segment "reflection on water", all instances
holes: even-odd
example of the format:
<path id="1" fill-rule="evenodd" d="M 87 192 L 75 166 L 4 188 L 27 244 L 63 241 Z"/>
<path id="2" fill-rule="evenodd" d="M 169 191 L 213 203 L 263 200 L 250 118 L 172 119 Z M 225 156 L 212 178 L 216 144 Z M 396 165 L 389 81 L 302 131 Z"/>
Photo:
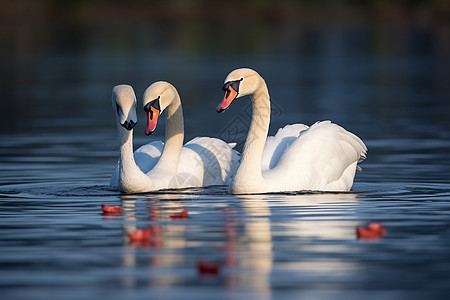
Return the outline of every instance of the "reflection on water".
<path id="1" fill-rule="evenodd" d="M 270 291 L 270 273 L 272 269 L 272 246 L 271 221 L 270 223 L 271 213 L 269 207 L 263 196 L 246 196 L 240 197 L 241 201 L 241 207 L 249 221 L 245 224 L 242 236 L 246 242 L 241 244 L 238 248 L 240 252 L 240 256 L 238 260 L 239 265 L 253 271 L 251 275 L 243 273 L 237 275 L 236 281 L 240 288 L 249 287 L 254 290 L 261 293 Z"/>
<path id="2" fill-rule="evenodd" d="M 120 280 L 124 287 L 131 288 L 147 286 L 160 292 L 167 292 L 176 285 L 196 285 L 208 282 L 229 291 L 250 291 L 260 298 L 268 298 L 273 285 L 290 286 L 294 287 L 299 283 L 288 274 L 293 272 L 317 278 L 344 276 L 354 277 L 362 269 L 357 262 L 347 261 L 336 254 L 352 251 L 352 245 L 355 238 L 354 227 L 359 224 L 356 207 L 358 205 L 356 192 L 345 194 L 309 194 L 294 196 L 258 195 L 242 196 L 229 200 L 236 201 L 233 205 L 225 205 L 223 197 L 188 194 L 170 194 L 147 196 L 120 195 L 123 211 L 121 218 L 103 219 L 107 222 L 114 222 L 123 226 L 123 233 L 115 238 L 124 240 L 122 264 L 125 269 L 124 275 Z M 198 273 L 195 266 L 200 257 L 217 262 L 220 266 L 220 276 L 205 276 Z M 144 243 L 135 243 L 127 238 L 127 234 L 143 227 L 151 228 L 153 233 L 152 238 Z M 189 207 L 189 218 L 181 220 L 170 219 L 169 215 Z M 353 249 L 355 257 L 363 255 Z M 327 258 L 319 257 L 322 255 L 332 256 Z"/>
<path id="3" fill-rule="evenodd" d="M 219 298 L 233 298 L 238 295 L 258 299 L 306 295 L 329 299 L 358 299 L 369 296 L 393 298 L 397 295 L 413 299 L 438 298 L 448 290 L 448 273 L 439 271 L 449 267 L 448 242 L 449 211 L 448 204 L 450 197 L 448 184 L 418 186 L 359 183 L 356 187 L 363 192 L 326 194 L 227 196 L 222 188 L 187 190 L 180 193 L 129 195 L 119 195 L 103 186 L 94 186 L 76 190 L 78 195 L 64 196 L 63 187 L 47 187 L 47 193 L 33 195 L 34 187 L 30 186 L 21 194 L 10 185 L 2 187 L 1 202 L 2 254 L 0 262 L 3 266 L 2 287 L 5 296 L 44 299 L 51 293 L 65 298 L 68 291 L 77 298 L 84 296 L 91 297 L 100 291 L 115 299 L 128 295 L 141 296 L 149 293 L 160 297 L 208 298 L 220 293 Z M 382 222 L 388 229 L 388 236 L 378 241 L 356 241 L 355 227 L 372 221 Z M 220 269 L 218 276 L 201 274 L 195 265 L 201 258 L 217 263 Z M 138 228 L 151 228 L 152 236 L 147 242 L 133 242 L 126 236 Z M 124 208 L 121 215 L 101 215 L 100 203 L 119 204 Z M 169 216 L 186 208 L 190 215 L 185 219 L 174 219 Z M 16 290 L 14 282 L 21 282 L 21 288 Z M 51 196 L 54 188 L 59 196 Z M 64 287 L 62 292 L 56 286 Z"/>
<path id="4" fill-rule="evenodd" d="M 99 129 L 93 131 L 70 134 L 55 132 L 51 137 L 44 133 L 3 136 L 0 164 L 0 229 L 2 236 L 0 240 L 0 289 L 5 298 L 43 299 L 48 297 L 65 298 L 96 298 L 100 295 L 113 299 L 153 297 L 198 299 L 223 298 L 269 299 L 273 298 L 368 299 L 442 299 L 448 292 L 450 261 L 449 166 L 450 142 L 444 139 L 415 137 L 398 139 L 368 138 L 369 155 L 356 177 L 353 192 L 321 194 L 230 196 L 223 187 L 133 195 L 121 195 L 106 186 L 117 161 L 115 132 Z M 377 241 L 356 240 L 355 227 L 379 221 L 388 228 L 388 235 Z M 197 269 L 197 262 L 202 259 L 219 264 L 219 275 L 201 274 Z M 144 242 L 130 241 L 127 234 L 141 228 L 150 228 L 153 237 Z M 118 215 L 102 215 L 100 204 L 121 205 L 124 213 Z M 185 209 L 190 210 L 188 219 L 173 219 L 169 216 Z M 367 125 L 359 128 L 371 134 L 378 129 Z M 138 139 L 137 144 L 143 143 L 146 139 Z M 443 129 L 446 124 L 436 123 Z"/>

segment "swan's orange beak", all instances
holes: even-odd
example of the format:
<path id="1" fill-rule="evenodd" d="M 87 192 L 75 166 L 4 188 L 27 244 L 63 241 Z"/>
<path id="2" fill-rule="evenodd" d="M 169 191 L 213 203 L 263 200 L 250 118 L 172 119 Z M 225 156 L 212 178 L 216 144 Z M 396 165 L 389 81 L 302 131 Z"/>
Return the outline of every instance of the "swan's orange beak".
<path id="1" fill-rule="evenodd" d="M 147 121 L 146 126 L 144 131 L 146 135 L 150 135 L 154 132 L 156 128 L 159 115 L 161 110 L 160 107 L 160 96 L 154 100 L 150 101 L 144 106 L 144 110 L 147 114 Z"/>
<path id="2" fill-rule="evenodd" d="M 231 104 L 234 99 L 238 96 L 238 91 L 237 91 L 232 87 L 232 83 L 226 83 L 222 89 L 225 91 L 223 100 L 220 105 L 217 106 L 216 111 L 220 113 L 227 109 Z"/>
<path id="3" fill-rule="evenodd" d="M 157 124 L 158 119 L 160 112 L 159 110 L 154 107 L 150 107 L 150 109 L 151 110 L 147 111 L 147 121 L 145 129 L 145 131 L 144 131 L 146 135 L 150 135 L 155 131 Z"/>

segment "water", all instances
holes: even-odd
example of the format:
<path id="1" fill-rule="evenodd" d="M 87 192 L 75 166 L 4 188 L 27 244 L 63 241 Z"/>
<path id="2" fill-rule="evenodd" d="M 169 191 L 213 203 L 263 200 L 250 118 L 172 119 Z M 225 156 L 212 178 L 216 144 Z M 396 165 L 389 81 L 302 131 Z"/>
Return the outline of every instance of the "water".
<path id="1" fill-rule="evenodd" d="M 163 51 L 158 48 L 150 51 L 101 52 L 96 43 L 73 52 L 33 53 L 18 57 L 3 55 L 2 89 L 11 101 L 2 100 L 0 146 L 0 292 L 3 299 L 122 299 L 126 298 L 203 299 L 445 299 L 450 293 L 450 178 L 449 59 L 416 45 L 421 38 L 414 35 L 401 53 L 374 53 L 363 38 L 371 33 L 366 30 L 331 29 L 305 34 L 318 40 L 315 53 L 264 50 L 255 54 L 248 50 L 230 55 L 208 49 L 199 52 Z M 330 119 L 360 136 L 369 148 L 368 159 L 362 164 L 351 193 L 314 193 L 232 196 L 222 187 L 124 196 L 106 186 L 117 160 L 116 130 L 110 100 L 112 85 L 131 82 L 139 99 L 150 82 L 162 79 L 170 80 L 179 90 L 183 103 L 187 140 L 199 135 L 219 137 L 242 145 L 249 121 L 248 100 L 238 100 L 225 114 L 217 115 L 214 109 L 222 98 L 221 84 L 227 73 L 238 66 L 251 66 L 260 72 L 268 83 L 273 105 L 270 134 L 286 124 L 298 122 L 310 124 L 317 120 Z M 378 221 L 388 229 L 387 236 L 375 241 L 357 240 L 354 228 Z M 158 234 L 147 244 L 129 243 L 126 233 L 149 226 Z M 164 122 L 160 123 L 154 137 L 143 136 L 143 112 L 139 109 L 139 123 L 135 131 L 135 146 L 162 137 Z M 219 275 L 200 274 L 195 264 L 202 259 L 218 263 Z M 100 204 L 121 205 L 125 211 L 119 216 L 102 215 Z M 169 215 L 189 208 L 189 219 L 174 220 Z"/>

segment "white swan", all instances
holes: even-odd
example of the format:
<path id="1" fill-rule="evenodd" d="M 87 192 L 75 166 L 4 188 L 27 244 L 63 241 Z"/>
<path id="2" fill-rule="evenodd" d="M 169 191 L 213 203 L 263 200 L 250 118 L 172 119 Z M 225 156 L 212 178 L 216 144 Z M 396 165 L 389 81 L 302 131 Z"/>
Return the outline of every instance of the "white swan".
<path id="1" fill-rule="evenodd" d="M 225 93 L 223 101 L 217 108 L 217 112 L 221 112 L 228 108 L 234 99 L 251 94 L 253 107 L 253 114 L 249 131 L 242 154 L 241 163 L 230 186 L 230 192 L 236 194 L 301 191 L 349 191 L 352 186 L 358 163 L 366 157 L 367 148 L 358 137 L 339 126 L 328 121 L 318 122 L 310 127 L 302 124 L 288 125 L 278 131 L 275 136 L 267 138 L 270 120 L 270 100 L 268 90 L 264 79 L 254 70 L 244 68 L 232 71 L 227 77 L 223 89 Z"/>
<path id="2" fill-rule="evenodd" d="M 201 187 L 230 184 L 230 175 L 234 174 L 239 164 L 239 153 L 231 148 L 236 144 L 228 144 L 219 139 L 203 137 L 193 139 L 183 147 L 184 130 L 182 109 L 179 95 L 174 87 L 166 82 L 157 82 L 148 87 L 144 94 L 144 108 L 148 116 L 148 123 L 145 130 L 146 134 L 150 134 L 155 130 L 159 114 L 167 108 L 166 137 L 165 145 L 160 141 L 152 142 L 141 147 L 133 155 L 132 130 L 137 121 L 136 114 L 136 99 L 132 87 L 127 85 L 120 85 L 113 88 L 112 103 L 116 112 L 118 133 L 120 146 L 119 159 L 116 169 L 111 178 L 110 185 L 119 188 L 122 192 L 131 193 L 147 192 L 165 189 L 175 189 L 193 187 Z"/>

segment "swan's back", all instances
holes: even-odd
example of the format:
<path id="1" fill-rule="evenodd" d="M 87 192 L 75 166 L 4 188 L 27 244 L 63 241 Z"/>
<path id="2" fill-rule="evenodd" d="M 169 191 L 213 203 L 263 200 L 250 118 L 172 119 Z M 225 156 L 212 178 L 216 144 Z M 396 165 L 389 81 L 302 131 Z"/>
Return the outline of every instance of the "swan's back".
<path id="1" fill-rule="evenodd" d="M 357 165 L 357 163 L 366 157 L 367 148 L 361 140 L 356 135 L 329 121 L 317 122 L 308 129 L 301 132 L 300 136 L 294 141 L 290 145 L 281 156 L 277 165 L 264 173 L 271 190 L 276 189 L 277 191 L 310 190 L 335 191 L 349 191 L 352 185 Z"/>
<path id="2" fill-rule="evenodd" d="M 203 186 L 220 185 L 224 185 L 229 184 L 231 178 L 235 173 L 239 165 L 240 155 L 234 148 L 235 144 L 229 144 L 220 139 L 207 137 L 196 137 L 184 145 L 181 157 L 180 158 L 179 168 L 190 169 L 198 168 L 203 175 Z M 191 157 L 184 154 L 188 150 L 195 152 L 195 156 Z"/>
<path id="3" fill-rule="evenodd" d="M 261 168 L 263 172 L 270 169 L 274 168 L 278 163 L 285 150 L 297 139 L 302 131 L 310 128 L 306 125 L 302 124 L 291 124 L 279 129 L 274 136 L 268 136 L 265 144 L 262 156 L 261 163 Z"/>

